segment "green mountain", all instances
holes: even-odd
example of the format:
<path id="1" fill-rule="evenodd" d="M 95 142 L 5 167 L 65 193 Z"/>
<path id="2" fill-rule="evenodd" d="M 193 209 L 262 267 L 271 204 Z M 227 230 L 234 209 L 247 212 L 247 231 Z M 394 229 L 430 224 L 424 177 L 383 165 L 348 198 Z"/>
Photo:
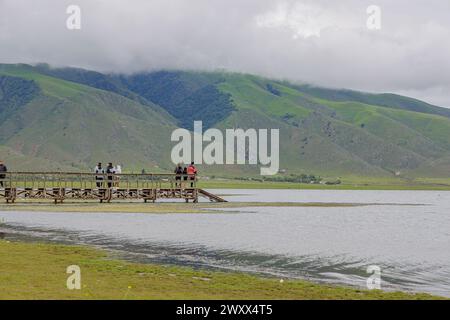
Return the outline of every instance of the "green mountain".
<path id="1" fill-rule="evenodd" d="M 5 160 L 13 159 L 18 167 L 35 158 L 29 166 L 41 168 L 49 164 L 61 168 L 89 168 L 98 160 L 119 162 L 130 168 L 171 169 L 170 156 L 171 146 L 170 133 L 178 125 L 192 130 L 193 120 L 202 120 L 205 128 L 280 128 L 280 168 L 287 174 L 312 173 L 333 176 L 349 175 L 362 176 L 450 177 L 450 109 L 437 107 L 418 100 L 391 94 L 372 94 L 347 90 L 328 89 L 267 79 L 250 75 L 219 72 L 214 73 L 166 71 L 128 75 L 106 74 L 74 68 L 54 69 L 46 65 L 0 65 L 0 153 Z M 201 167 L 207 173 L 221 175 L 251 175 L 259 173 L 258 166 Z"/>
<path id="2" fill-rule="evenodd" d="M 128 168 L 151 168 L 156 171 L 159 164 L 168 163 L 171 157 L 167 154 L 167 138 L 175 127 L 173 118 L 158 106 L 150 103 L 144 105 L 118 94 L 45 75 L 26 65 L 1 65 L 0 70 L 0 134 L 1 156 L 14 170 L 61 170 L 77 168 L 82 169 L 93 168 L 97 161 L 128 164 Z"/>

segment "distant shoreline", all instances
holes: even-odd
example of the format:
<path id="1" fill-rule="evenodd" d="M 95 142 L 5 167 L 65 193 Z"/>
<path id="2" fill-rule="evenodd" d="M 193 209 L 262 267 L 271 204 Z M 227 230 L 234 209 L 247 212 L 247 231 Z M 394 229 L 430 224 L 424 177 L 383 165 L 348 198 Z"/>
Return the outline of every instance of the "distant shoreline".
<path id="1" fill-rule="evenodd" d="M 208 189 L 285 189 L 308 190 L 397 190 L 450 191 L 450 179 L 425 179 L 409 181 L 401 180 L 369 179 L 366 181 L 362 178 L 356 179 L 344 179 L 342 183 L 334 185 L 320 184 L 312 184 L 288 182 L 261 181 L 253 180 L 220 179 L 206 180 L 200 179 L 197 185 L 201 188 Z"/>

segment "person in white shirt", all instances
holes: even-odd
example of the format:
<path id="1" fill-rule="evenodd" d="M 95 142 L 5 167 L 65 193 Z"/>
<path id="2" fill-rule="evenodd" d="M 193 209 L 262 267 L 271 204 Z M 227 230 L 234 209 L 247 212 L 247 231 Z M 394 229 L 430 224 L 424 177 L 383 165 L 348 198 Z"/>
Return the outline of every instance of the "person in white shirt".
<path id="1" fill-rule="evenodd" d="M 120 175 L 122 172 L 121 165 L 116 165 L 115 169 L 115 173 Z M 120 180 L 120 176 L 115 176 L 115 184 L 114 182 L 115 187 L 119 187 Z"/>
<path id="2" fill-rule="evenodd" d="M 95 177 L 97 188 L 101 188 L 103 186 L 103 182 L 104 176 L 102 175 L 106 172 L 105 171 L 102 167 L 102 164 L 99 162 L 97 166 L 94 169 L 94 173 L 98 174 L 102 174 L 95 176 Z"/>

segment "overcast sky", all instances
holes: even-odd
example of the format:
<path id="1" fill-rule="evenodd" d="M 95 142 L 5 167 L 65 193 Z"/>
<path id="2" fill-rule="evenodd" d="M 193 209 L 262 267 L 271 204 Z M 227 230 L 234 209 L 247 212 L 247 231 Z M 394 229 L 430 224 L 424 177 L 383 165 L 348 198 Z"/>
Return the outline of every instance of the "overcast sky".
<path id="1" fill-rule="evenodd" d="M 23 63 L 46 62 L 53 65 L 82 67 L 101 71 L 132 72 L 166 69 L 196 69 L 205 70 L 224 69 L 304 82 L 330 87 L 349 88 L 375 92 L 395 92 L 419 98 L 438 105 L 450 107 L 450 0 L 339 0 L 303 0 L 297 1 L 279 0 L 14 0 L 0 0 L 0 63 Z M 66 10 L 69 5 L 78 5 L 81 9 L 81 30 L 69 30 L 66 26 L 67 15 Z M 369 30 L 366 23 L 369 16 L 366 11 L 371 4 L 381 7 L 381 30 Z"/>

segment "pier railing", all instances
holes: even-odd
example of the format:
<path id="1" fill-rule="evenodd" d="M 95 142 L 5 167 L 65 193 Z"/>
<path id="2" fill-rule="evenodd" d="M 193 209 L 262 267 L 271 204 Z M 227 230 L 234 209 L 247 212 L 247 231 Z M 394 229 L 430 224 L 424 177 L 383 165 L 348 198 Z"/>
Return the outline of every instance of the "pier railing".
<path id="1" fill-rule="evenodd" d="M 80 188 L 87 189 L 110 188 L 125 188 L 123 189 L 144 188 L 154 189 L 157 188 L 196 188 L 197 183 L 197 179 L 196 175 L 158 174 L 148 173 L 150 174 L 132 174 L 128 173 L 122 174 L 107 174 L 85 173 L 63 172 L 7 172 L 0 174 L 0 187 L 2 188 L 1 182 L 3 182 L 3 188 Z M 3 174 L 5 178 L 1 178 Z"/>
<path id="2" fill-rule="evenodd" d="M 0 197 L 5 198 L 7 202 L 14 202 L 17 198 L 28 199 L 53 199 L 55 203 L 68 199 L 79 199 L 83 200 L 94 199 L 108 202 L 114 199 L 141 199 L 154 201 L 159 198 L 166 198 L 192 200 L 198 202 L 197 175 L 159 174 L 150 173 L 142 174 L 135 174 L 129 173 L 115 174 L 78 173 L 72 172 L 9 172 L 0 174 Z"/>

